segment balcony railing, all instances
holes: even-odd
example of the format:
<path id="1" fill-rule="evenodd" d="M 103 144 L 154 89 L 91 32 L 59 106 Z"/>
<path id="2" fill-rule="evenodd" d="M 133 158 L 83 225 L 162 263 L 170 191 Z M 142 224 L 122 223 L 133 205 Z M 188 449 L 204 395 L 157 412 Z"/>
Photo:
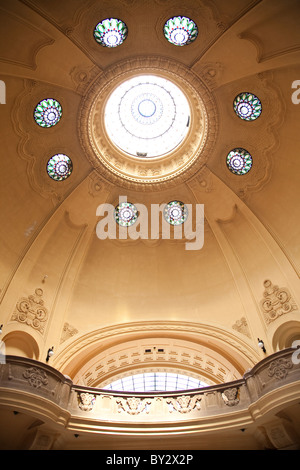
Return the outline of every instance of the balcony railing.
<path id="1" fill-rule="evenodd" d="M 132 434 L 143 425 L 143 432 L 148 432 L 152 434 L 165 432 L 169 433 L 212 429 L 236 426 L 245 426 L 266 413 L 282 408 L 283 404 L 294 404 L 300 401 L 300 366 L 297 362 L 294 349 L 286 349 L 267 357 L 245 373 L 242 379 L 224 384 L 186 391 L 142 393 L 117 392 L 75 385 L 72 380 L 47 364 L 25 358 L 14 356 L 7 356 L 4 364 L 0 364 L 0 405 L 22 412 L 26 412 L 40 419 L 47 419 L 74 431 L 78 429 L 89 432 L 106 432 L 111 429 L 122 434 Z"/>

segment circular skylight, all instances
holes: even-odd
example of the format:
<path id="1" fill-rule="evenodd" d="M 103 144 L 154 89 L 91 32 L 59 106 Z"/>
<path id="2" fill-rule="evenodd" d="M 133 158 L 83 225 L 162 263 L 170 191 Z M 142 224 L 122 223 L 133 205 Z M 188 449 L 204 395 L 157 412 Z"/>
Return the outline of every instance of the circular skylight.
<path id="1" fill-rule="evenodd" d="M 138 212 L 136 207 L 131 203 L 127 202 L 122 202 L 115 208 L 114 215 L 116 222 L 120 225 L 126 227 L 133 225 L 136 221 L 138 216 Z"/>
<path id="2" fill-rule="evenodd" d="M 168 19 L 164 26 L 164 34 L 167 40 L 174 45 L 179 46 L 183 46 L 191 43 L 196 39 L 198 34 L 198 30 L 197 26 L 194 21 L 184 16 L 179 16 Z"/>
<path id="3" fill-rule="evenodd" d="M 126 24 L 122 21 L 118 19 L 114 18 L 109 18 L 111 19 L 106 19 L 97 24 L 94 30 L 94 37 L 96 41 L 100 44 L 105 47 L 113 48 L 118 46 L 123 43 L 127 36 L 128 30 Z"/>
<path id="4" fill-rule="evenodd" d="M 47 164 L 47 172 L 49 176 L 53 179 L 57 181 L 61 181 L 66 179 L 71 175 L 72 171 L 73 168 L 71 159 L 66 155 L 62 154 L 57 154 L 52 157 L 49 160 Z"/>
<path id="5" fill-rule="evenodd" d="M 186 207 L 182 202 L 178 201 L 172 201 L 166 205 L 164 209 L 164 215 L 165 219 L 169 224 L 174 225 L 180 225 L 184 223 L 187 218 L 188 213 Z"/>
<path id="6" fill-rule="evenodd" d="M 248 151 L 244 149 L 240 148 L 236 148 L 229 152 L 227 156 L 227 165 L 230 171 L 235 174 L 239 175 L 243 175 L 249 172 L 252 166 L 252 158 Z"/>
<path id="7" fill-rule="evenodd" d="M 161 156 L 174 150 L 183 140 L 187 134 L 190 122 L 190 111 L 188 102 L 182 91 L 174 84 L 168 80 L 155 76 L 139 76 L 124 82 L 112 92 L 105 109 L 105 124 L 108 136 L 114 144 L 127 154 L 137 157 L 148 158 Z"/>
<path id="8" fill-rule="evenodd" d="M 50 98 L 43 100 L 39 102 L 34 111 L 34 118 L 37 124 L 42 127 L 51 127 L 57 124 L 61 118 L 62 114 L 62 108 L 60 104 L 57 100 Z"/>
<path id="9" fill-rule="evenodd" d="M 241 93 L 235 98 L 233 103 L 234 109 L 237 115 L 243 120 L 252 121 L 256 119 L 260 116 L 262 110 L 262 106 L 260 100 L 254 94 L 245 92 L 246 93 Z"/>
<path id="10" fill-rule="evenodd" d="M 140 392 L 165 391 L 170 391 L 194 389 L 205 387 L 207 386 L 207 384 L 195 378 L 181 374 L 166 372 L 150 372 L 146 373 L 136 374 L 115 381 L 104 387 L 104 389 L 117 391 Z"/>

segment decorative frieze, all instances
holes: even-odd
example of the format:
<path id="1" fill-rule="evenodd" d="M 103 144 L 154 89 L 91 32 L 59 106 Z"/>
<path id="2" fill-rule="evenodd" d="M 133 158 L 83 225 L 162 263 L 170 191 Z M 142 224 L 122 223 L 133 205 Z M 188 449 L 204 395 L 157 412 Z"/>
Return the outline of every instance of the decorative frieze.
<path id="1" fill-rule="evenodd" d="M 250 332 L 248 326 L 247 319 L 244 317 L 242 317 L 242 318 L 236 321 L 235 324 L 231 327 L 240 333 L 250 338 L 251 337 Z"/>
<path id="2" fill-rule="evenodd" d="M 270 280 L 266 280 L 264 283 L 265 290 L 263 294 L 263 298 L 260 303 L 264 316 L 266 323 L 268 324 L 280 317 L 281 315 L 292 312 L 298 308 L 291 295 L 288 289 L 284 287 L 280 288 L 276 285 L 273 285 Z"/>
<path id="3" fill-rule="evenodd" d="M 62 336 L 61 334 L 60 344 L 72 337 L 78 333 L 78 330 L 74 327 L 68 323 L 66 322 L 63 327 Z"/>
<path id="4" fill-rule="evenodd" d="M 225 390 L 222 392 L 222 398 L 224 402 L 227 406 L 234 406 L 238 404 L 239 404 L 239 390 L 237 387 L 233 387 Z"/>
<path id="5" fill-rule="evenodd" d="M 149 407 L 151 404 L 152 400 L 150 399 L 143 399 L 135 397 L 128 397 L 126 398 L 116 398 L 116 402 L 118 405 L 118 411 L 121 412 L 122 410 L 126 412 L 131 415 L 135 415 L 139 414 L 143 412 L 149 413 Z"/>
<path id="6" fill-rule="evenodd" d="M 80 393 L 78 394 L 79 404 L 79 408 L 83 411 L 92 411 L 93 408 L 96 400 L 96 396 L 94 394 L 88 393 Z"/>
<path id="7" fill-rule="evenodd" d="M 176 397 L 166 398 L 166 402 L 171 405 L 170 412 L 175 411 L 177 411 L 181 413 L 187 413 L 191 411 L 196 408 L 198 410 L 200 410 L 200 404 L 202 397 L 199 395 L 190 396 L 188 395 L 184 395 Z"/>
<path id="8" fill-rule="evenodd" d="M 28 381 L 29 385 L 35 388 L 40 388 L 43 384 L 44 386 L 48 385 L 48 380 L 45 371 L 39 369 L 35 367 L 31 367 L 31 368 L 26 369 L 23 374 L 23 377 Z"/>
<path id="9" fill-rule="evenodd" d="M 268 376 L 270 377 L 274 377 L 277 379 L 283 379 L 287 376 L 288 372 L 288 370 L 292 368 L 293 367 L 292 363 L 289 359 L 285 358 L 280 358 L 271 362 L 268 369 Z"/>
<path id="10" fill-rule="evenodd" d="M 16 321 L 27 325 L 33 328 L 43 334 L 45 329 L 45 325 L 48 319 L 48 311 L 44 305 L 43 294 L 43 290 L 40 288 L 36 288 L 34 294 L 27 297 L 20 298 L 16 305 L 14 312 L 11 318 L 12 321 Z"/>

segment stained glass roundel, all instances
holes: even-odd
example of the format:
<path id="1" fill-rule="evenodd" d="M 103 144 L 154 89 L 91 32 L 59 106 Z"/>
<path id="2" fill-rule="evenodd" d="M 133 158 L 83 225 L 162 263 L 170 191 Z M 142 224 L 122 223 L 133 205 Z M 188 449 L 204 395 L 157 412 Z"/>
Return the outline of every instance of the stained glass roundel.
<path id="1" fill-rule="evenodd" d="M 127 37 L 128 31 L 126 24 L 122 21 L 118 19 L 114 18 L 109 18 L 111 19 L 106 19 L 102 21 L 97 24 L 94 30 L 94 37 L 96 41 L 104 47 L 114 48 L 122 44 Z"/>
<path id="2" fill-rule="evenodd" d="M 50 98 L 43 100 L 39 102 L 34 111 L 34 118 L 37 124 L 42 127 L 51 127 L 57 124 L 61 118 L 62 114 L 62 108 L 60 104 L 57 100 Z"/>
<path id="3" fill-rule="evenodd" d="M 187 208 L 182 202 L 178 201 L 171 201 L 165 206 L 164 211 L 164 217 L 167 222 L 172 225 L 179 225 L 184 223 L 187 218 L 188 214 Z"/>
<path id="4" fill-rule="evenodd" d="M 114 213 L 114 216 L 116 221 L 120 226 L 127 227 L 133 225 L 136 221 L 138 217 L 138 213 L 137 209 L 132 203 L 128 202 L 123 202 L 116 206 Z"/>
<path id="5" fill-rule="evenodd" d="M 108 136 L 115 145 L 124 152 L 132 156 L 142 158 L 148 158 L 161 156 L 175 149 L 184 139 L 188 133 L 190 120 L 190 110 L 188 102 L 183 92 L 173 82 L 158 76 L 145 75 L 134 77 L 120 84 L 112 93 L 107 102 L 105 110 L 105 125 Z"/>
<path id="6" fill-rule="evenodd" d="M 249 172 L 252 166 L 252 158 L 248 151 L 244 149 L 240 148 L 236 148 L 236 149 L 231 150 L 227 156 L 227 165 L 230 171 L 235 174 L 238 175 L 243 175 Z"/>
<path id="7" fill-rule="evenodd" d="M 56 154 L 50 158 L 47 164 L 47 172 L 49 176 L 53 179 L 57 181 L 61 181 L 66 179 L 71 175 L 73 168 L 72 162 L 70 158 L 66 155 L 62 154 Z"/>
<path id="8" fill-rule="evenodd" d="M 260 101 L 258 97 L 251 93 L 244 92 L 236 96 L 233 103 L 234 110 L 239 118 L 248 121 L 252 121 L 258 118 L 262 111 L 262 106 Z"/>
<path id="9" fill-rule="evenodd" d="M 164 26 L 164 34 L 167 40 L 171 43 L 177 46 L 181 46 L 188 45 L 196 39 L 198 34 L 198 30 L 197 26 L 194 21 L 184 16 L 179 16 L 168 19 Z"/>

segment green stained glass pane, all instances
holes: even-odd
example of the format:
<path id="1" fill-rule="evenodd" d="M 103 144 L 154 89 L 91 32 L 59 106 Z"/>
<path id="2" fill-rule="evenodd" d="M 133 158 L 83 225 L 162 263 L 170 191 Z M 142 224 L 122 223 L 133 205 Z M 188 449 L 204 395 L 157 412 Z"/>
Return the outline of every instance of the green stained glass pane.
<path id="1" fill-rule="evenodd" d="M 236 96 L 233 103 L 234 110 L 238 117 L 243 120 L 250 121 L 256 120 L 260 115 L 262 111 L 262 106 L 260 100 L 253 93 L 243 92 Z"/>
<path id="2" fill-rule="evenodd" d="M 236 148 L 236 149 L 231 150 L 227 156 L 227 160 L 226 161 L 228 169 L 233 173 L 237 175 L 244 175 L 249 172 L 252 166 L 252 158 L 248 151 L 244 149 L 240 148 Z"/>
<path id="3" fill-rule="evenodd" d="M 66 179 L 71 175 L 73 167 L 71 159 L 66 155 L 62 154 L 57 154 L 52 157 L 49 160 L 47 164 L 47 172 L 49 176 L 53 179 L 57 181 L 61 181 Z"/>
<path id="4" fill-rule="evenodd" d="M 179 225 L 183 224 L 186 220 L 188 216 L 188 213 L 187 208 L 182 202 L 178 201 L 175 200 L 170 202 L 165 206 L 164 211 L 164 217 L 167 222 L 172 225 Z"/>
<path id="5" fill-rule="evenodd" d="M 179 16 L 177 17 L 171 18 L 165 23 L 164 28 L 164 34 L 167 40 L 171 43 L 177 46 L 183 46 L 189 44 L 196 39 L 198 34 L 198 30 L 197 26 L 194 21 L 186 17 Z"/>
<path id="6" fill-rule="evenodd" d="M 106 19 L 101 22 L 97 24 L 94 30 L 94 37 L 96 41 L 104 47 L 114 48 L 122 44 L 127 37 L 128 31 L 126 24 L 122 21 L 114 18 L 109 18 L 111 19 Z"/>
<path id="7" fill-rule="evenodd" d="M 34 111 L 34 117 L 35 121 L 39 126 L 44 127 L 52 127 L 58 123 L 62 116 L 62 108 L 59 102 L 51 98 L 47 98 L 38 103 Z"/>

